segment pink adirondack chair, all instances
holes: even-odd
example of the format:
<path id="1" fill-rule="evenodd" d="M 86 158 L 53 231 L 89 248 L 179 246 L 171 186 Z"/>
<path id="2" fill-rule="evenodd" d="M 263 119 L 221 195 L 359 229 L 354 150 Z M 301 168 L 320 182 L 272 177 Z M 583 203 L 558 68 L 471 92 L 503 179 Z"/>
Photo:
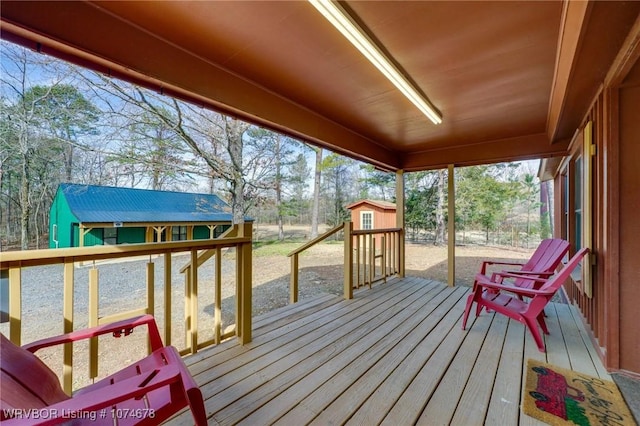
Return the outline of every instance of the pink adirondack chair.
<path id="1" fill-rule="evenodd" d="M 546 349 L 536 322 L 539 324 L 545 334 L 549 334 L 544 318 L 544 308 L 559 288 L 564 283 L 581 260 L 589 252 L 588 248 L 583 248 L 575 254 L 563 268 L 556 275 L 549 279 L 541 278 L 529 278 L 543 283 L 540 289 L 520 288 L 491 281 L 488 277 L 482 274 L 476 274 L 476 287 L 468 297 L 461 329 L 465 329 L 470 310 L 474 302 L 477 304 L 476 311 L 476 317 L 480 314 L 483 308 L 505 315 L 522 323 L 528 328 L 533 336 L 539 350 L 544 353 Z M 525 296 L 529 299 L 522 300 L 521 296 Z"/>
<path id="2" fill-rule="evenodd" d="M 546 239 L 541 242 L 527 262 L 523 264 L 519 263 L 492 261 L 483 261 L 480 271 L 480 275 L 487 276 L 487 267 L 491 265 L 499 265 L 516 266 L 520 269 L 506 270 L 492 273 L 490 281 L 498 283 L 502 283 L 505 277 L 514 279 L 512 283 L 514 286 L 522 288 L 533 288 L 540 287 L 544 281 L 539 280 L 535 278 L 548 278 L 555 273 L 555 271 L 562 259 L 569 250 L 570 244 L 566 241 L 562 239 Z M 475 288 L 477 281 L 473 283 Z"/>
<path id="3" fill-rule="evenodd" d="M 154 319 L 150 314 L 138 317 L 42 340 L 20 347 L 16 346 L 1 334 L 0 359 L 1 380 L 0 385 L 0 414 L 3 425 L 50 425 L 71 422 L 76 424 L 158 425 L 185 407 L 190 407 L 195 423 L 199 426 L 207 425 L 206 414 L 201 393 L 175 347 L 163 345 Z M 133 329 L 146 324 L 153 352 L 148 356 L 97 382 L 79 390 L 71 397 L 64 392 L 57 377 L 33 352 L 43 348 L 90 338 L 105 334 L 112 334 L 116 337 L 129 335 Z"/>

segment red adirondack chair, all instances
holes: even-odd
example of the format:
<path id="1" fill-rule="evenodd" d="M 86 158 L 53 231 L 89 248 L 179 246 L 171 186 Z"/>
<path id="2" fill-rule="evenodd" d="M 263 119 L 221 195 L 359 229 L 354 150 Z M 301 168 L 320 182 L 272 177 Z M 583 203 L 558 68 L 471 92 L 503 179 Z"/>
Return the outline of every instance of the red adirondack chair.
<path id="1" fill-rule="evenodd" d="M 1 380 L 0 385 L 0 414 L 3 425 L 50 425 L 69 422 L 76 424 L 158 425 L 185 407 L 190 407 L 195 423 L 200 426 L 208 424 L 201 393 L 175 347 L 163 345 L 154 319 L 150 314 L 138 317 L 42 340 L 20 347 L 16 346 L 1 334 L 0 359 Z M 146 324 L 153 352 L 148 356 L 108 377 L 75 392 L 71 398 L 64 392 L 57 377 L 34 353 L 38 349 L 94 337 L 105 334 L 112 334 L 116 337 L 129 335 L 135 328 Z"/>
<path id="2" fill-rule="evenodd" d="M 545 346 L 537 325 L 536 320 L 545 334 L 549 334 L 544 318 L 544 308 L 581 260 L 589 252 L 588 248 L 583 248 L 575 254 L 563 268 L 556 275 L 549 279 L 541 278 L 529 278 L 543 283 L 540 289 L 520 288 L 491 281 L 488 277 L 482 274 L 476 274 L 476 286 L 468 297 L 462 324 L 462 330 L 466 328 L 467 321 L 473 302 L 477 302 L 476 317 L 480 314 L 483 308 L 512 318 L 524 324 L 530 331 L 533 336 L 539 350 L 545 353 Z M 530 299 L 522 300 L 520 296 L 525 296 Z"/>
<path id="3" fill-rule="evenodd" d="M 491 274 L 491 282 L 501 283 L 506 278 L 514 278 L 512 284 L 521 288 L 533 288 L 540 287 L 544 282 L 533 278 L 547 278 L 554 274 L 556 269 L 569 249 L 570 244 L 566 241 L 562 239 L 544 239 L 539 245 L 534 252 L 529 260 L 525 264 L 518 263 L 494 261 L 483 261 L 480 271 L 481 275 L 487 276 L 487 267 L 491 265 L 500 265 L 515 266 L 519 267 L 518 269 L 498 271 Z M 474 289 L 476 284 L 474 281 Z"/>

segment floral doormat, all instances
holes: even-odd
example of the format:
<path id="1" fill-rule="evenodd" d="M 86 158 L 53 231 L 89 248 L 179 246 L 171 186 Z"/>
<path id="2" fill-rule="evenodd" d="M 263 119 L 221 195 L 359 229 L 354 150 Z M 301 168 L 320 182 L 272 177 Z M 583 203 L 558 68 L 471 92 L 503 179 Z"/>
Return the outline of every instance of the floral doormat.
<path id="1" fill-rule="evenodd" d="M 582 426 L 595 425 L 637 425 L 615 383 L 598 378 L 529 359 L 527 363 L 527 370 L 523 406 L 524 413 L 552 425 L 578 425 Z"/>

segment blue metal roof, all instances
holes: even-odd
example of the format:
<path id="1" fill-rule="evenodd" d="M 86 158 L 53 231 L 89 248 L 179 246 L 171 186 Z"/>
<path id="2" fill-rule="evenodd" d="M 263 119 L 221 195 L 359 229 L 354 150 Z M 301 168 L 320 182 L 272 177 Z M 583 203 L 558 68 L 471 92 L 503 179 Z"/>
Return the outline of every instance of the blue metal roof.
<path id="1" fill-rule="evenodd" d="M 232 222 L 231 208 L 216 195 L 112 187 L 92 185 L 68 184 L 60 184 L 58 191 L 64 195 L 71 211 L 80 222 L 88 223 L 107 222 Z"/>

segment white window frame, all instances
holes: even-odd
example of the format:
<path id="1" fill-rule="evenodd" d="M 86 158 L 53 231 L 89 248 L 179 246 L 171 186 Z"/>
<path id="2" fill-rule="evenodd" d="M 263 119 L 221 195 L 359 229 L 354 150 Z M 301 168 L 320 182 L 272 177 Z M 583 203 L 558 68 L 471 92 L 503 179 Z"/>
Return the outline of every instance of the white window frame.
<path id="1" fill-rule="evenodd" d="M 360 211 L 360 228 L 363 230 L 368 230 L 375 229 L 374 218 L 374 212 L 369 210 L 362 210 L 364 211 Z M 370 215 L 370 228 L 366 228 L 365 226 L 365 222 L 364 218 L 366 215 Z"/>

